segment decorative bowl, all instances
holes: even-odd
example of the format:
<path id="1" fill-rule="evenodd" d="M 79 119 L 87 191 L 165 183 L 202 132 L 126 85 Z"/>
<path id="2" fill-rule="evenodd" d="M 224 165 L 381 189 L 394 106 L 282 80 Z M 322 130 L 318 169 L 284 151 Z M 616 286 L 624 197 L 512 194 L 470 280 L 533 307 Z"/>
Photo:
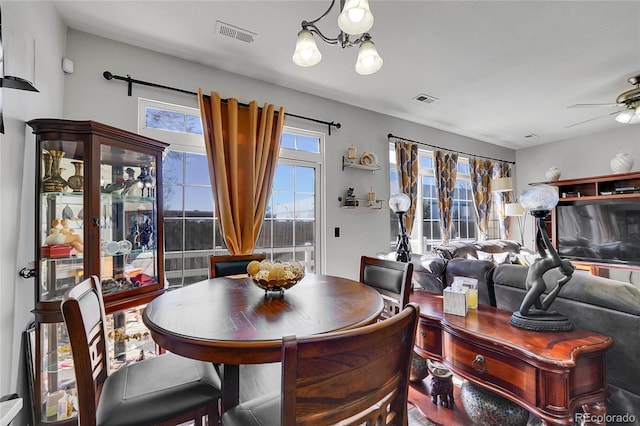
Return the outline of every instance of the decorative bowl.
<path id="1" fill-rule="evenodd" d="M 285 263 L 265 260 L 261 262 L 255 261 L 250 262 L 247 267 L 247 272 L 257 286 L 266 292 L 279 292 L 283 294 L 285 289 L 289 289 L 298 283 L 305 275 L 303 265 L 296 261 L 287 262 Z"/>

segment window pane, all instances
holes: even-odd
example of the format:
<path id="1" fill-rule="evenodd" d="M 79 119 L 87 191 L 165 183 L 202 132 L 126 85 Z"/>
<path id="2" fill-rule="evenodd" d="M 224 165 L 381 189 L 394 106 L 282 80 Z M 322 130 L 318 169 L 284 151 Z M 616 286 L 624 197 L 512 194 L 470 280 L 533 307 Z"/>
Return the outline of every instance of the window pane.
<path id="1" fill-rule="evenodd" d="M 267 248 L 271 247 L 272 219 L 264 219 L 261 230 L 256 244 L 256 248 Z"/>
<path id="2" fill-rule="evenodd" d="M 183 187 L 175 185 L 164 185 L 163 192 L 163 199 L 164 217 L 181 217 L 183 214 Z"/>
<path id="3" fill-rule="evenodd" d="M 315 216 L 315 204 L 314 195 L 300 194 L 295 194 L 295 218 L 304 218 L 313 219 Z"/>
<path id="4" fill-rule="evenodd" d="M 295 189 L 297 193 L 303 192 L 310 193 L 314 193 L 315 185 L 315 172 L 313 168 L 309 167 L 301 167 L 297 166 L 299 167 L 295 167 L 295 175 L 296 179 L 295 184 Z"/>
<path id="5" fill-rule="evenodd" d="M 164 160 L 163 161 L 163 171 L 162 169 L 163 177 L 163 184 L 174 183 L 183 183 L 183 169 L 184 153 L 182 152 L 169 151 Z"/>
<path id="6" fill-rule="evenodd" d="M 319 145 L 319 139 L 313 137 L 297 135 L 297 149 L 303 151 L 318 153 L 320 152 Z"/>
<path id="7" fill-rule="evenodd" d="M 272 194 L 273 202 L 273 214 L 275 218 L 290 218 L 294 217 L 294 202 L 293 193 L 279 193 L 275 192 Z"/>
<path id="8" fill-rule="evenodd" d="M 429 156 L 423 155 L 421 155 L 420 158 L 420 167 L 423 168 L 433 169 L 434 168 L 433 163 L 433 158 Z"/>
<path id="9" fill-rule="evenodd" d="M 213 219 L 185 219 L 185 235 L 184 250 L 198 250 L 213 249 Z"/>
<path id="10" fill-rule="evenodd" d="M 277 166 L 273 184 L 273 191 L 293 191 L 294 177 L 294 166 L 286 165 Z"/>
<path id="11" fill-rule="evenodd" d="M 146 108 L 146 118 L 145 123 L 147 127 L 175 131 L 183 132 L 185 128 L 185 118 L 184 114 L 176 112 L 156 109 L 152 108 Z"/>
<path id="12" fill-rule="evenodd" d="M 201 119 L 200 117 L 188 115 L 186 117 L 186 132 L 189 133 L 201 135 L 203 134 Z"/>
<path id="13" fill-rule="evenodd" d="M 274 229 L 273 230 L 273 247 L 293 247 L 293 228 L 294 220 L 277 220 L 273 222 Z"/>
<path id="14" fill-rule="evenodd" d="M 206 155 L 187 153 L 185 161 L 185 184 L 210 185 L 211 181 L 209 175 L 208 161 Z"/>
<path id="15" fill-rule="evenodd" d="M 167 252 L 176 251 L 181 251 L 183 246 L 183 221 L 174 219 L 166 218 L 165 216 L 164 225 L 164 233 L 165 249 Z"/>
<path id="16" fill-rule="evenodd" d="M 295 135 L 287 133 L 283 133 L 281 137 L 281 148 L 294 149 L 296 148 L 295 143 Z"/>
<path id="17" fill-rule="evenodd" d="M 310 220 L 299 220 L 295 222 L 295 243 L 296 247 L 301 246 L 311 246 L 315 240 L 315 222 Z"/>
<path id="18" fill-rule="evenodd" d="M 213 217 L 213 195 L 210 187 L 193 187 L 185 186 L 185 215 L 192 217 Z"/>

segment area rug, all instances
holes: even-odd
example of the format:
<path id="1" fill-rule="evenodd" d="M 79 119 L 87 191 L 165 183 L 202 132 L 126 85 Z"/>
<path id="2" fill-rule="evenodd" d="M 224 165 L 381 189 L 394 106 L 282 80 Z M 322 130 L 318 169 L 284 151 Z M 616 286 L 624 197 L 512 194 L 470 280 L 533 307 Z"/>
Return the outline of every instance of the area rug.
<path id="1" fill-rule="evenodd" d="M 434 423 L 423 417 L 417 407 L 411 404 L 408 404 L 408 426 L 439 426 L 435 423 Z"/>

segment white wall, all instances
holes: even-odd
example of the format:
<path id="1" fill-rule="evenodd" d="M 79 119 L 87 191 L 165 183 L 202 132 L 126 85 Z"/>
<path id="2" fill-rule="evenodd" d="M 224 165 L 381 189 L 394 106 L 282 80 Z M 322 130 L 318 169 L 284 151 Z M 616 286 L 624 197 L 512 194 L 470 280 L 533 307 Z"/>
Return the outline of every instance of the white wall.
<path id="1" fill-rule="evenodd" d="M 255 80 L 87 34 L 70 30 L 67 42 L 67 54 L 75 62 L 75 73 L 65 76 L 64 116 L 71 119 L 91 119 L 132 131 L 137 131 L 137 98 L 142 97 L 197 107 L 197 97 L 134 84 L 132 97 L 127 96 L 126 83 L 114 80 L 106 81 L 101 74 L 107 70 L 115 74 L 192 91 L 202 87 L 205 92 L 218 91 L 222 97 L 235 97 L 245 103 L 255 98 L 259 103 L 270 102 L 295 114 L 342 123 L 341 129 L 332 128 L 332 135 L 326 137 L 326 216 L 325 273 L 357 278 L 360 254 L 374 255 L 378 252 L 389 250 L 389 210 L 340 209 L 337 198 L 345 195 L 346 187 L 355 187 L 356 196 L 363 197 L 372 185 L 379 197 L 389 199 L 387 137 L 388 133 L 456 150 L 510 160 L 515 158 L 514 151 L 400 120 L 333 101 Z M 351 142 L 356 145 L 359 152 L 372 151 L 378 155 L 384 169 L 374 174 L 354 169 L 341 170 L 342 156 Z M 285 124 L 326 132 L 326 126 L 288 117 Z M 334 227 L 340 227 L 341 238 L 334 238 Z"/>
<path id="2" fill-rule="evenodd" d="M 63 75 L 60 65 L 65 50 L 66 30 L 53 6 L 47 2 L 31 2 L 1 1 L 3 32 L 22 31 L 32 35 L 36 40 L 35 85 L 39 93 L 10 89 L 2 89 L 3 109 L 5 132 L 0 143 L 0 198 L 2 205 L 0 212 L 0 281 L 2 288 L 0 292 L 0 373 L 0 394 L 14 393 L 19 389 L 18 374 L 24 359 L 21 349 L 21 333 L 32 320 L 34 280 L 19 278 L 18 271 L 34 258 L 34 222 L 34 179 L 35 145 L 33 135 L 25 122 L 36 117 L 62 117 Z M 26 424 L 25 420 L 16 420 L 16 424 Z"/>

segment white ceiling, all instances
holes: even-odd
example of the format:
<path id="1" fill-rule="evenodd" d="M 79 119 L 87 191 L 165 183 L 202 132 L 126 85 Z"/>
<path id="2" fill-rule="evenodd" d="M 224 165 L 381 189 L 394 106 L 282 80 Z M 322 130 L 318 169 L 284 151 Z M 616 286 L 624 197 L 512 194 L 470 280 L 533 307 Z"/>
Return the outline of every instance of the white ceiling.
<path id="1" fill-rule="evenodd" d="M 87 1 L 53 1 L 68 27 L 229 71 L 491 143 L 516 149 L 624 126 L 614 121 L 614 108 L 566 108 L 577 103 L 614 103 L 618 93 L 634 88 L 626 80 L 640 73 L 640 0 L 618 1 L 419 1 L 369 0 L 376 21 L 370 32 L 385 64 L 377 74 L 362 77 L 354 71 L 357 48 L 344 49 L 317 41 L 324 58 L 316 67 L 300 68 L 292 63 L 291 58 L 301 21 L 317 19 L 328 7 L 331 1 Z M 215 34 L 217 20 L 257 33 L 252 44 Z M 318 25 L 327 36 L 337 36 L 338 3 Z M 422 92 L 439 99 L 428 106 L 412 99 Z M 566 128 L 586 120 L 590 122 Z M 540 137 L 525 138 L 533 133 Z"/>

